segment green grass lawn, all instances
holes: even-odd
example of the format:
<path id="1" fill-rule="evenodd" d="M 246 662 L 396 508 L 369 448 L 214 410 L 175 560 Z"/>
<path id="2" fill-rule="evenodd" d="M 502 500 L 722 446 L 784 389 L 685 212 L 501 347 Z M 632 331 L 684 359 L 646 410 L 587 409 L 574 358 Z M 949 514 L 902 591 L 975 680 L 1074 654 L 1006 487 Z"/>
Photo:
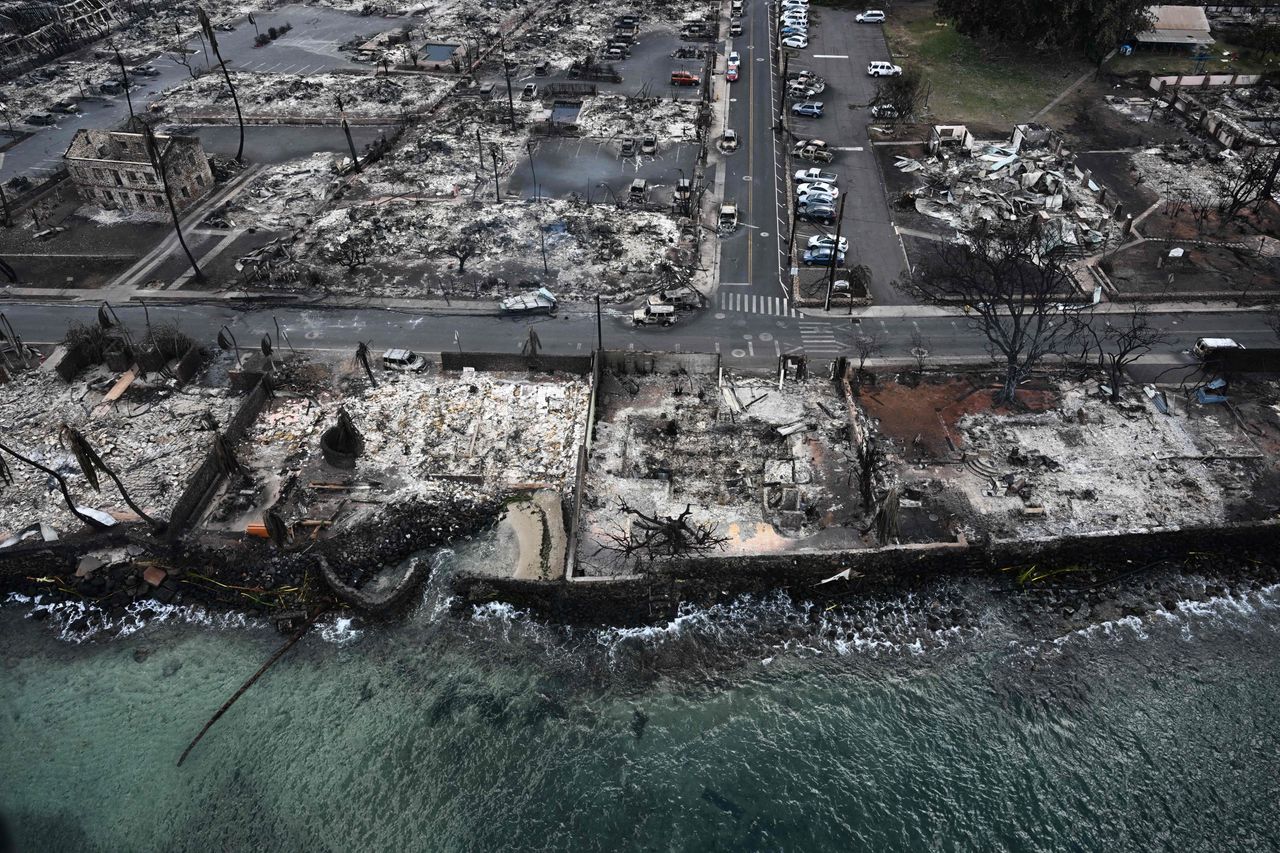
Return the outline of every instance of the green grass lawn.
<path id="1" fill-rule="evenodd" d="M 960 34 L 933 18 L 931 3 L 898 5 L 890 16 L 886 30 L 897 64 L 921 66 L 931 85 L 929 111 L 938 123 L 965 123 L 985 127 L 1006 128 L 1029 119 L 1092 66 L 1081 57 L 1021 51 L 1007 46 L 982 44 Z"/>
<path id="2" fill-rule="evenodd" d="M 1190 50 L 1186 49 L 1170 53 L 1147 49 L 1126 57 L 1117 54 L 1105 67 L 1107 71 L 1120 75 L 1136 74 L 1140 72 L 1152 75 L 1197 73 L 1197 65 Z M 1273 55 L 1264 61 L 1258 53 L 1218 39 L 1209 49 L 1210 58 L 1201 69 L 1201 73 L 1220 74 L 1234 73 L 1245 74 L 1261 73 L 1280 68 L 1280 57 Z"/>

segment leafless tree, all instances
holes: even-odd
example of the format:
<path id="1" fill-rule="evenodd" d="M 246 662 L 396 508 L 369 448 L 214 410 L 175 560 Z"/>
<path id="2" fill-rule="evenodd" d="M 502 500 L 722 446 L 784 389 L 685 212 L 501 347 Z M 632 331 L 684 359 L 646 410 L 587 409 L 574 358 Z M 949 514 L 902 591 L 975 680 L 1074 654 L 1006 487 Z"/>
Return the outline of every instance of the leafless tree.
<path id="1" fill-rule="evenodd" d="M 912 346 L 910 352 L 915 361 L 916 367 L 916 375 L 917 379 L 922 377 L 926 362 L 930 355 L 929 342 L 922 334 L 918 328 L 913 328 L 911 335 L 911 340 Z"/>
<path id="2" fill-rule="evenodd" d="M 614 529 L 604 532 L 605 542 L 600 549 L 613 551 L 628 557 L 637 556 L 651 560 L 658 557 L 687 556 L 707 553 L 723 545 L 729 538 L 716 535 L 714 522 L 691 522 L 692 509 L 690 504 L 677 516 L 666 516 L 655 513 L 647 514 L 633 508 L 623 500 L 619 500 L 618 507 L 620 513 Z"/>
<path id="3" fill-rule="evenodd" d="M 852 386 L 852 390 L 855 396 L 860 395 L 860 389 L 867 376 L 865 365 L 868 360 L 881 352 L 882 345 L 878 335 L 873 334 L 860 334 L 853 340 L 853 345 L 858 361 Z"/>
<path id="4" fill-rule="evenodd" d="M 70 449 L 84 475 L 95 491 L 100 491 L 100 482 L 97 472 L 101 471 L 111 479 L 125 502 L 134 513 L 147 522 L 158 532 L 165 528 L 165 522 L 152 518 L 136 504 L 114 470 L 106 464 L 81 433 L 67 424 L 63 424 L 59 432 L 59 442 Z"/>
<path id="5" fill-rule="evenodd" d="M 972 325 L 986 337 L 991 357 L 1003 365 L 1004 384 L 995 397 L 995 403 L 1014 403 L 1018 386 L 1046 355 L 1057 352 L 1069 329 L 1055 314 L 1057 305 L 1072 292 L 1072 279 L 1060 250 L 1046 246 L 1034 219 L 1021 223 L 984 224 L 971 233 L 967 243 L 940 243 L 935 254 L 915 271 L 910 288 L 920 300 L 935 304 L 962 304 Z"/>
<path id="6" fill-rule="evenodd" d="M 441 253 L 458 260 L 457 272 L 461 275 L 465 272 L 465 264 L 478 250 L 478 246 L 474 240 L 464 235 L 441 247 Z"/>
<path id="7" fill-rule="evenodd" d="M 906 67 L 902 74 L 881 79 L 877 87 L 877 92 L 871 104 L 891 106 L 896 113 L 896 119 L 908 119 L 922 111 L 929 93 L 929 84 L 917 67 Z"/>
<path id="8" fill-rule="evenodd" d="M 1219 201 L 1219 210 L 1225 217 L 1234 218 L 1247 207 L 1265 199 L 1265 189 L 1272 177 L 1272 171 L 1280 154 L 1274 154 L 1259 148 L 1252 151 L 1223 172 L 1223 194 Z"/>
<path id="9" fill-rule="evenodd" d="M 202 31 L 224 74 L 224 78 L 231 95 L 236 112 L 239 125 L 239 143 L 236 156 L 236 162 L 243 162 L 244 134 L 244 122 L 236 91 L 232 82 L 229 71 L 225 62 L 221 57 L 215 31 L 206 13 L 202 7 L 197 7 L 197 16 Z"/>
<path id="10" fill-rule="evenodd" d="M 192 81 L 198 79 L 202 73 L 191 61 L 191 55 L 182 50 L 169 55 L 174 63 L 185 68 Z"/>
<path id="11" fill-rule="evenodd" d="M 1118 401 L 1128 367 L 1154 348 L 1170 339 L 1169 333 L 1163 328 L 1153 325 L 1147 308 L 1141 304 L 1136 304 L 1117 324 L 1107 320 L 1105 329 L 1101 335 L 1101 357 L 1110 381 L 1111 392 L 1110 399 L 1113 403 Z"/>

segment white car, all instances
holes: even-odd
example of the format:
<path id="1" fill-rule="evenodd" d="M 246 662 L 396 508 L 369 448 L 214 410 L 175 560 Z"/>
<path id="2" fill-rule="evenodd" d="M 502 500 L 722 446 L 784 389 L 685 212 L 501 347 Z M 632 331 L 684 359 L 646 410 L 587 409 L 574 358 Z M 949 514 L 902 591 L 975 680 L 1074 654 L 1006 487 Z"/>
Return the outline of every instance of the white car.
<path id="1" fill-rule="evenodd" d="M 726 63 L 727 67 L 734 67 L 740 65 L 740 55 L 738 51 L 733 51 L 728 54 Z"/>
<path id="2" fill-rule="evenodd" d="M 803 9 L 792 9 L 782 12 L 779 16 L 781 20 L 799 19 L 803 19 L 807 20 L 808 16 L 807 10 Z"/>
<path id="3" fill-rule="evenodd" d="M 867 74 L 872 77 L 891 76 L 898 76 L 902 74 L 902 68 L 887 61 L 871 61 L 867 67 Z"/>
<path id="4" fill-rule="evenodd" d="M 838 182 L 838 176 L 835 172 L 825 171 L 815 167 L 797 171 L 794 176 L 797 183 L 818 182 L 828 183 L 833 185 Z"/>
<path id="5" fill-rule="evenodd" d="M 780 5 L 780 7 L 785 10 L 792 9 L 806 9 L 807 11 L 809 5 L 808 0 L 784 0 Z"/>
<path id="6" fill-rule="evenodd" d="M 810 237 L 805 248 L 814 249 L 829 249 L 836 241 L 835 235 L 825 234 L 821 234 Z M 839 240 L 839 246 L 838 250 L 842 255 L 848 251 L 848 238 L 842 237 Z"/>
<path id="7" fill-rule="evenodd" d="M 797 35 L 793 35 L 787 37 L 782 40 L 782 45 L 787 48 L 798 49 L 803 49 L 808 47 L 808 37 Z"/>
<path id="8" fill-rule="evenodd" d="M 797 186 L 796 193 L 797 197 L 802 200 L 811 195 L 816 194 L 828 195 L 833 199 L 839 198 L 839 190 L 835 185 L 826 183 L 817 182 L 801 184 Z"/>
<path id="9" fill-rule="evenodd" d="M 885 21 L 886 17 L 885 12 L 880 10 L 867 10 L 857 15 L 855 20 L 859 23 L 881 23 Z"/>

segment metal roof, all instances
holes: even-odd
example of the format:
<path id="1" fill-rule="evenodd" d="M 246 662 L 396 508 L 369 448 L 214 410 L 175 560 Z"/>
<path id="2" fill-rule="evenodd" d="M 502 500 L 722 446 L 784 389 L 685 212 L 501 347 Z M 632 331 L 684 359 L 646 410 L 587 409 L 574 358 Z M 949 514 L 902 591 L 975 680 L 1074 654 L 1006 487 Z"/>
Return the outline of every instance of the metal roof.
<path id="1" fill-rule="evenodd" d="M 1204 7 L 1198 6 L 1161 5 L 1148 8 L 1155 20 L 1150 29 L 1137 35 L 1137 40 L 1144 43 L 1187 44 L 1209 44 L 1214 42 Z"/>

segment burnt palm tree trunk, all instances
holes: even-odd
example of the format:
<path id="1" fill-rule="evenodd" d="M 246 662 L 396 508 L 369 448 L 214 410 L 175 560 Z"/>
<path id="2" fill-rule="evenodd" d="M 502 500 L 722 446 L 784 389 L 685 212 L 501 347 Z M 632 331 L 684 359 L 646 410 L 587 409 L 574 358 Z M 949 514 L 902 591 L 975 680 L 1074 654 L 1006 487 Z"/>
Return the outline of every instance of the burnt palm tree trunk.
<path id="1" fill-rule="evenodd" d="M 243 117 L 235 88 L 230 77 L 229 70 L 221 56 L 215 33 L 208 17 L 203 8 L 197 6 L 197 13 L 200 25 L 223 72 L 225 81 L 231 94 L 236 112 L 239 126 L 239 144 L 235 160 L 239 163 L 243 163 L 243 155 L 245 128 Z"/>
<path id="2" fill-rule="evenodd" d="M 105 524 L 81 512 L 76 505 L 71 495 L 65 479 L 60 473 L 37 462 L 21 454 L 4 444 L 0 444 L 0 451 L 7 453 L 20 461 L 54 478 L 57 483 L 69 510 L 79 519 L 87 525 L 96 529 L 105 529 Z"/>
<path id="3" fill-rule="evenodd" d="M 152 129 L 147 125 L 143 127 L 146 147 L 153 166 L 157 172 L 172 218 L 178 240 L 186 255 L 192 268 L 195 281 L 202 282 L 206 279 L 185 240 L 181 227 L 180 217 L 173 199 L 167 176 L 167 167 L 165 162 L 164 153 L 160 149 Z"/>

